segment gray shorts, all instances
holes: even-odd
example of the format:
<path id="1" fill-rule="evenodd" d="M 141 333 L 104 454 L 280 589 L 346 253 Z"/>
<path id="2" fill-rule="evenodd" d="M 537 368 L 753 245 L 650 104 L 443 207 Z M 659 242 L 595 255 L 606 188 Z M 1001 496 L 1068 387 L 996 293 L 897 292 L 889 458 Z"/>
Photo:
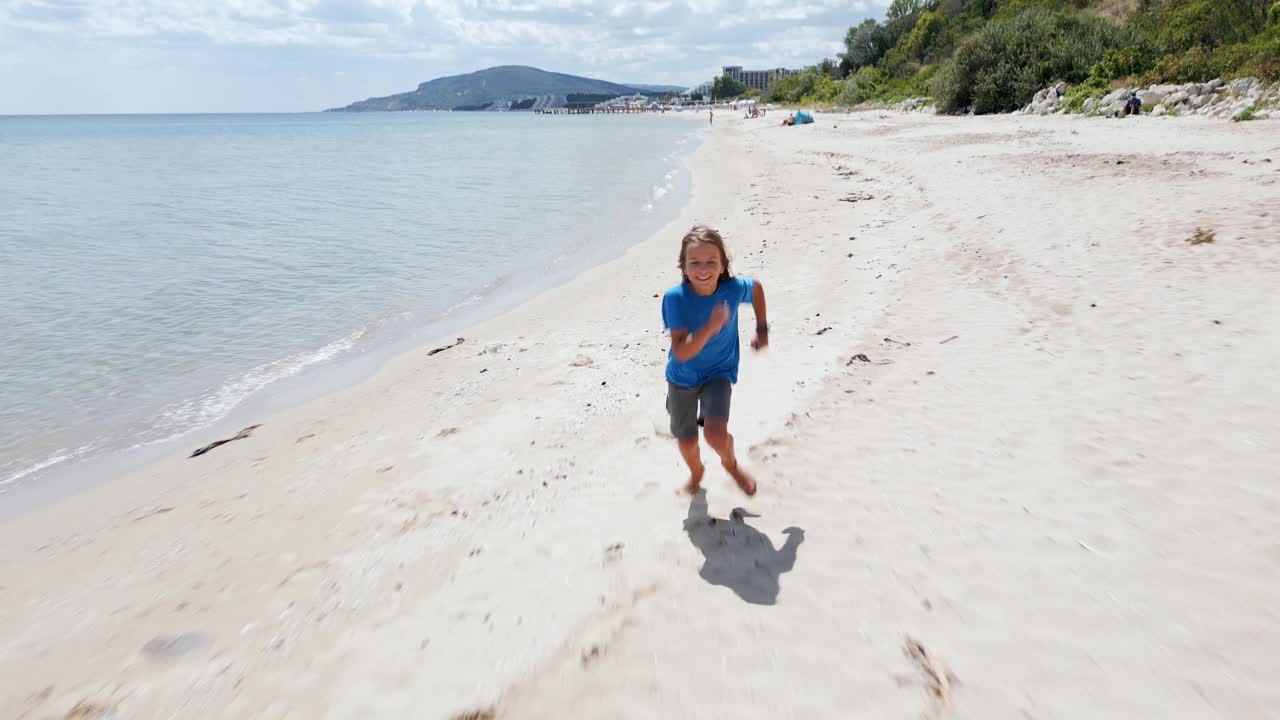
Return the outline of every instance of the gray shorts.
<path id="1" fill-rule="evenodd" d="M 673 436 L 680 440 L 697 439 L 700 418 L 711 417 L 729 419 L 732 384 L 727 378 L 718 378 L 696 387 L 679 386 L 669 382 L 666 406 L 670 416 L 670 429 Z"/>

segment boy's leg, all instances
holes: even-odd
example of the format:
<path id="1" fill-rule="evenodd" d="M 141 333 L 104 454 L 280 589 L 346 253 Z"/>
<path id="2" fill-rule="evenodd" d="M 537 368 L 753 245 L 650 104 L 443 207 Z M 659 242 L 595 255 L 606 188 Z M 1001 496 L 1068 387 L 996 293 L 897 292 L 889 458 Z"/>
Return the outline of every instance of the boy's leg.
<path id="1" fill-rule="evenodd" d="M 719 455 L 722 465 L 744 492 L 748 495 L 754 495 L 756 491 L 756 484 L 754 479 L 740 467 L 735 453 L 733 436 L 728 432 L 728 421 L 731 401 L 732 385 L 727 379 L 718 379 L 704 385 L 701 393 L 702 413 L 704 417 L 704 436 L 709 444 Z"/>
<path id="2" fill-rule="evenodd" d="M 690 479 L 682 489 L 686 492 L 692 493 L 698 490 L 705 468 L 701 461 L 698 437 L 697 412 L 699 389 L 679 386 L 669 383 L 666 405 L 670 416 L 670 431 L 677 441 L 680 453 L 690 470 Z"/>

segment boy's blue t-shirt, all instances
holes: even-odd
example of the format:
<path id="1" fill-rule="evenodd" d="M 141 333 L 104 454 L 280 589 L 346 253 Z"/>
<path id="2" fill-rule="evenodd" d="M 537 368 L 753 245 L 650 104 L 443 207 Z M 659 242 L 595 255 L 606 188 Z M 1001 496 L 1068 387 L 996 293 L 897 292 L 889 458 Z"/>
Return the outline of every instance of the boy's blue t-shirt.
<path id="1" fill-rule="evenodd" d="M 666 379 L 673 384 L 688 387 L 698 386 L 716 378 L 726 378 L 736 384 L 740 355 L 738 320 L 739 305 L 753 301 L 754 280 L 748 277 L 738 276 L 728 280 L 721 280 L 714 293 L 708 296 L 699 296 L 688 283 L 683 282 L 667 291 L 663 297 L 662 310 L 664 325 L 668 331 L 682 329 L 692 333 L 705 325 L 716 305 L 722 302 L 729 304 L 730 317 L 719 333 L 709 339 L 701 351 L 686 362 L 678 361 L 673 351 L 669 349 Z"/>

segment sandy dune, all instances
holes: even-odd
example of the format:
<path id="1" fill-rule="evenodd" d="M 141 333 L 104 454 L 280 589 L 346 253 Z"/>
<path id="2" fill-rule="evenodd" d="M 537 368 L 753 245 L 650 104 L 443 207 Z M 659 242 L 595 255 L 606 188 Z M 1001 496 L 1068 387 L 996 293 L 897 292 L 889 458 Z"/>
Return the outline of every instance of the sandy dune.
<path id="1" fill-rule="evenodd" d="M 252 435 L 193 459 L 176 457 L 0 527 L 0 718 L 610 718 L 1268 718 L 1280 709 L 1280 243 L 1280 143 L 1273 124 L 1177 119 L 945 118 L 864 113 L 797 128 L 723 117 L 693 160 L 696 196 L 682 219 L 624 257 L 464 334 L 466 342 L 432 356 L 427 348 L 397 359 L 369 383 L 262 421 Z M 723 229 L 739 271 L 758 275 L 768 287 L 773 347 L 745 357 L 731 425 L 760 480 L 760 495 L 747 500 L 718 468 L 709 471 L 706 494 L 675 498 L 683 468 L 665 428 L 662 370 L 666 347 L 656 295 L 672 283 L 680 233 L 697 220 Z M 1197 227 L 1214 231 L 1214 243 L 1188 244 Z"/>

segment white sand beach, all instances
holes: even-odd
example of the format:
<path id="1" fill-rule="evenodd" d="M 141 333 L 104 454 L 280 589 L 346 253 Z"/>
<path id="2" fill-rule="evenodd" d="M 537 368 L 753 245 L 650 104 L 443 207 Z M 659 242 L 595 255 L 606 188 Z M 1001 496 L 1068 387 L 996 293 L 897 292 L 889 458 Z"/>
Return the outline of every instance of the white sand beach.
<path id="1" fill-rule="evenodd" d="M 0 718 L 222 719 L 847 718 L 1268 718 L 1280 712 L 1280 141 L 1276 123 L 1179 118 L 945 117 L 866 112 L 792 128 L 722 113 L 692 160 L 694 198 L 680 219 L 624 256 L 465 333 L 465 342 L 433 355 L 453 337 L 396 359 L 366 383 L 260 421 L 250 436 L 188 459 L 193 448 L 0 526 Z M 744 360 L 730 427 L 761 488 L 749 499 L 710 461 L 705 496 L 676 497 L 686 472 L 666 428 L 660 293 L 675 282 L 679 237 L 695 221 L 721 229 L 739 272 L 759 277 L 767 289 L 773 346 L 756 355 L 745 349 L 752 313 L 743 307 Z M 1198 227 L 1214 233 L 1214 243 L 1189 244 Z"/>

